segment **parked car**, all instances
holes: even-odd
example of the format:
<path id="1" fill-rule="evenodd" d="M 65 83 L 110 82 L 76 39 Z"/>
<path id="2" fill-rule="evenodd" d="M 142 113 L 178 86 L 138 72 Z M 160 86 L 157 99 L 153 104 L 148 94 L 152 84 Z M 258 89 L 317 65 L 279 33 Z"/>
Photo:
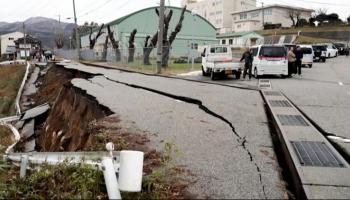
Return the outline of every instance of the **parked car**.
<path id="1" fill-rule="evenodd" d="M 313 49 L 311 45 L 300 45 L 297 47 L 300 47 L 303 54 L 302 65 L 303 66 L 309 66 L 309 68 L 312 68 L 313 64 L 313 60 L 314 54 Z"/>
<path id="2" fill-rule="evenodd" d="M 210 75 L 213 81 L 218 75 L 224 75 L 224 76 L 233 74 L 238 79 L 241 77 L 242 67 L 240 61 L 243 52 L 241 48 L 236 49 L 231 47 L 227 45 L 214 45 L 206 47 L 202 55 L 202 73 L 204 77 Z"/>
<path id="3" fill-rule="evenodd" d="M 338 54 L 341 55 L 345 55 L 346 47 L 347 46 L 343 43 L 333 43 L 333 44 L 338 50 Z"/>
<path id="4" fill-rule="evenodd" d="M 251 51 L 253 55 L 254 60 L 253 63 L 253 73 L 255 78 L 257 78 L 262 75 L 275 75 L 288 76 L 288 67 L 287 52 L 287 48 L 283 45 L 259 45 L 251 48 Z"/>
<path id="5" fill-rule="evenodd" d="M 327 54 L 327 47 L 324 45 L 314 45 L 312 46 L 314 53 L 314 58 L 313 56 L 314 61 L 320 62 L 323 61 L 321 62 L 326 62 Z"/>
<path id="6" fill-rule="evenodd" d="M 333 58 L 338 56 L 338 50 L 334 45 L 329 43 L 330 44 L 324 44 L 327 48 L 327 58 Z"/>

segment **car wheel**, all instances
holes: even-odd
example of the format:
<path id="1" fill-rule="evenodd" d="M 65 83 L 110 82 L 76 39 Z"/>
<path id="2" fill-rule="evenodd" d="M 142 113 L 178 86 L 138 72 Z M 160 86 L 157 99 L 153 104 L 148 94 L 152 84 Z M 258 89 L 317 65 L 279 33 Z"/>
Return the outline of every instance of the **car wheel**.
<path id="1" fill-rule="evenodd" d="M 215 80 L 216 76 L 214 72 L 214 70 L 212 70 L 211 73 L 211 80 Z"/>
<path id="2" fill-rule="evenodd" d="M 311 64 L 310 63 L 309 68 L 312 68 L 313 65 Z"/>
<path id="3" fill-rule="evenodd" d="M 331 56 L 330 52 L 328 55 L 328 58 L 332 57 Z"/>
<path id="4" fill-rule="evenodd" d="M 254 76 L 257 80 L 258 79 L 258 75 L 257 68 L 254 68 Z"/>
<path id="5" fill-rule="evenodd" d="M 326 62 L 326 58 L 323 58 L 322 61 L 324 64 Z"/>
<path id="6" fill-rule="evenodd" d="M 202 68 L 202 75 L 204 76 L 208 76 L 208 73 L 205 71 L 203 65 Z"/>
<path id="7" fill-rule="evenodd" d="M 338 53 L 337 54 L 336 52 L 335 57 L 338 57 Z"/>

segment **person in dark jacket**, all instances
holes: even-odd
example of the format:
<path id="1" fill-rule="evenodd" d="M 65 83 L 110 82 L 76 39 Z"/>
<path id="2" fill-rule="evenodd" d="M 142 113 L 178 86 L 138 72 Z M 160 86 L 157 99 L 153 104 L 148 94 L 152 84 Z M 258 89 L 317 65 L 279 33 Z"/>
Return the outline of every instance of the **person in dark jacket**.
<path id="1" fill-rule="evenodd" d="M 242 62 L 244 59 L 245 63 L 243 77 L 244 80 L 248 72 L 249 79 L 250 81 L 252 74 L 252 69 L 253 57 L 248 47 L 245 52 L 244 52 L 240 61 Z"/>
<path id="2" fill-rule="evenodd" d="M 302 76 L 302 72 L 301 71 L 302 65 L 303 53 L 300 47 L 299 46 L 296 50 L 295 55 L 296 60 L 295 64 L 297 68 L 297 72 L 300 78 Z"/>

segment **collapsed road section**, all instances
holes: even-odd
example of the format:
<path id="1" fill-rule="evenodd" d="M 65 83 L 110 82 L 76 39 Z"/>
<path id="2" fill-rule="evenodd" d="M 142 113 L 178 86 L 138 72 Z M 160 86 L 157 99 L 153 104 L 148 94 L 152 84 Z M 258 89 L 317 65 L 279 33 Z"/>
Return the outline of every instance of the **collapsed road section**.
<path id="1" fill-rule="evenodd" d="M 261 97 L 256 91 L 238 91 L 232 88 L 158 77 L 145 76 L 138 74 L 124 73 L 120 71 L 98 68 L 79 64 L 61 63 L 54 68 L 90 75 L 88 77 L 76 78 L 71 81 L 73 87 L 83 91 L 89 96 L 94 97 L 97 102 L 117 114 L 123 127 L 131 132 L 146 132 L 153 133 L 150 138 L 152 146 L 159 149 L 165 141 L 173 141 L 181 152 L 181 156 L 175 159 L 176 164 L 184 166 L 194 173 L 193 184 L 187 189 L 193 194 L 197 194 L 199 198 L 287 198 L 286 183 L 282 180 L 280 170 L 274 150 Z M 61 131 L 52 129 L 48 133 L 57 132 Z M 59 136 L 64 137 L 65 132 Z"/>

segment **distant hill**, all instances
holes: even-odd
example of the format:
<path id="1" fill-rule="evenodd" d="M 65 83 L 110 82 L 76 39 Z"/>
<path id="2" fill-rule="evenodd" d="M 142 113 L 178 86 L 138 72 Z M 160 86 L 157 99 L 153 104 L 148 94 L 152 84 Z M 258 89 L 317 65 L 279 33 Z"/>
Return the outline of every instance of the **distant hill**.
<path id="1" fill-rule="evenodd" d="M 60 24 L 58 20 L 42 17 L 34 17 L 28 19 L 24 21 L 26 29 L 27 34 L 29 34 L 37 38 L 42 41 L 43 48 L 54 48 L 54 42 L 55 38 L 58 33 L 64 33 L 65 48 L 69 48 L 69 36 L 71 36 L 73 31 L 75 27 L 75 24 L 62 22 Z M 12 23 L 0 22 L 0 35 L 17 31 L 23 32 L 23 22 L 16 22 Z"/>

